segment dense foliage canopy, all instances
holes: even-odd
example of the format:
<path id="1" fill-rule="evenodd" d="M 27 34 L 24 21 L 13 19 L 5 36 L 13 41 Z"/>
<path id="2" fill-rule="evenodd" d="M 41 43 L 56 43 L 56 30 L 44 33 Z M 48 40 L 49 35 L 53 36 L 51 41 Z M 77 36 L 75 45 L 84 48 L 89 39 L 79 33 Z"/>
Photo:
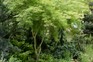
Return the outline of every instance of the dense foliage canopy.
<path id="1" fill-rule="evenodd" d="M 84 52 L 85 50 L 85 44 L 87 44 L 88 40 L 90 44 L 92 40 L 92 38 L 91 34 L 90 34 L 87 35 L 84 30 L 88 31 L 86 26 L 89 25 L 84 21 L 92 20 L 92 13 L 90 12 L 89 1 L 85 0 L 0 0 L 0 42 L 1 40 L 0 45 L 1 61 L 12 62 L 59 62 L 70 62 L 72 58 L 75 59 L 80 58 L 80 52 Z M 2 46 L 5 45 L 5 47 Z M 88 15 L 90 16 L 85 16 Z M 81 58 L 83 57 L 82 55 Z M 90 17 L 91 15 L 91 19 Z M 82 59 L 81 61 L 83 61 Z"/>

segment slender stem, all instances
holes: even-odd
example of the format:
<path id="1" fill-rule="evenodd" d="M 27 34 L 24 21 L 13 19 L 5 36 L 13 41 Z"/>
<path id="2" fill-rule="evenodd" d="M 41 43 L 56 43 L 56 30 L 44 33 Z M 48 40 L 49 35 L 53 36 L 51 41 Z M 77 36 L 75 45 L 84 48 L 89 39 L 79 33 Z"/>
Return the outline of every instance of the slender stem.
<path id="1" fill-rule="evenodd" d="M 34 33 L 32 29 L 32 33 L 34 40 L 34 46 L 36 58 L 36 62 L 38 62 L 39 56 L 41 52 L 41 47 L 44 40 L 44 36 L 43 36 L 40 44 L 38 45 L 40 46 L 37 46 L 37 42 L 36 39 L 37 33 Z"/>
<path id="2" fill-rule="evenodd" d="M 38 47 L 38 57 L 40 55 L 41 51 L 41 47 L 44 40 L 44 37 L 43 37 L 41 42 Z"/>
<path id="3" fill-rule="evenodd" d="M 36 50 L 37 50 L 36 45 L 36 35 L 32 30 L 32 34 L 34 43 L 35 55 L 37 53 Z"/>
<path id="4" fill-rule="evenodd" d="M 39 48 L 40 48 L 44 40 L 44 37 L 43 37 L 41 42 L 39 46 Z"/>
<path id="5" fill-rule="evenodd" d="M 37 33 L 34 33 L 32 30 L 32 35 L 34 39 L 34 46 L 36 58 L 36 62 L 38 62 L 38 55 L 37 44 L 36 39 Z"/>

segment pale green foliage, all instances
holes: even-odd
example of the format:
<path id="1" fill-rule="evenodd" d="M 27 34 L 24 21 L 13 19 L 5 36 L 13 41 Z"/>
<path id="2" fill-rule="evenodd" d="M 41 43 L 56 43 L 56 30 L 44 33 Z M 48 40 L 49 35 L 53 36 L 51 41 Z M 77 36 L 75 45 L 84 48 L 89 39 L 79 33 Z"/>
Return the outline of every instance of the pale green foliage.
<path id="1" fill-rule="evenodd" d="M 11 56 L 8 62 L 23 62 L 17 58 L 16 58 L 12 56 Z"/>
<path id="2" fill-rule="evenodd" d="M 11 11 L 16 11 L 14 12 L 18 13 L 18 15 L 14 16 L 18 19 L 16 20 L 20 22 L 19 25 L 20 26 L 26 25 L 26 28 L 30 27 L 35 31 L 33 32 L 38 33 L 42 36 L 43 35 L 50 36 L 45 34 L 48 33 L 52 33 L 52 35 L 58 42 L 58 29 L 63 28 L 65 29 L 65 32 L 64 32 L 67 39 L 68 41 L 68 37 L 70 39 L 72 39 L 73 36 L 81 31 L 81 22 L 80 20 L 82 19 L 85 12 L 89 11 L 88 6 L 86 2 L 86 0 L 38 0 L 40 1 L 36 0 L 12 0 L 14 1 L 9 0 L 5 0 L 6 3 L 5 3 Z M 68 20 L 69 19 L 71 20 Z M 68 23 L 69 22 L 71 23 Z M 47 32 L 48 31 L 50 32 Z"/>
<path id="3" fill-rule="evenodd" d="M 86 0 L 87 2 L 88 3 L 93 2 L 93 0 Z"/>
<path id="4" fill-rule="evenodd" d="M 4 59 L 0 59 L 0 62 L 5 62 L 7 61 L 3 58 Z"/>
<path id="5" fill-rule="evenodd" d="M 0 62 L 6 62 L 6 58 L 5 60 L 3 52 L 1 54 Z"/>
<path id="6" fill-rule="evenodd" d="M 93 62 L 93 47 L 90 43 L 90 45 L 87 45 L 85 51 L 85 53 L 81 53 L 81 62 Z"/>

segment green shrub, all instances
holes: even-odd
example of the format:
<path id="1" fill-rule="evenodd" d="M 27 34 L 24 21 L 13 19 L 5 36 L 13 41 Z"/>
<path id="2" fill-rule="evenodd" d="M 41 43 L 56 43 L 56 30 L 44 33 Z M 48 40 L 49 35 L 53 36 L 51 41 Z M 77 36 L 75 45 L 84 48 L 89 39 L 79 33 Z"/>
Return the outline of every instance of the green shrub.
<path id="1" fill-rule="evenodd" d="M 81 59 L 81 62 L 93 62 L 93 52 L 92 45 L 87 45 L 86 48 L 85 53 L 81 53 L 81 57 L 80 55 Z"/>
<path id="2" fill-rule="evenodd" d="M 11 56 L 8 61 L 9 62 L 23 62 L 21 60 L 15 57 Z"/>
<path id="3" fill-rule="evenodd" d="M 40 57 L 39 62 L 71 62 L 71 59 L 66 58 L 68 59 L 61 59 L 63 58 L 59 59 L 55 58 L 50 54 L 41 54 L 41 59 Z"/>

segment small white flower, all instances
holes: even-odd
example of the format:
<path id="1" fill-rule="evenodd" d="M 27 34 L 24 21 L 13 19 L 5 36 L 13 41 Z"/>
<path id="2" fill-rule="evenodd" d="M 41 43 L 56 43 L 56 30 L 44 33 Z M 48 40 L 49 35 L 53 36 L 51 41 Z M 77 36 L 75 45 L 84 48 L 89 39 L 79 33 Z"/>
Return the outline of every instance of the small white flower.
<path id="1" fill-rule="evenodd" d="M 77 28 L 77 25 L 73 25 L 74 28 Z"/>

